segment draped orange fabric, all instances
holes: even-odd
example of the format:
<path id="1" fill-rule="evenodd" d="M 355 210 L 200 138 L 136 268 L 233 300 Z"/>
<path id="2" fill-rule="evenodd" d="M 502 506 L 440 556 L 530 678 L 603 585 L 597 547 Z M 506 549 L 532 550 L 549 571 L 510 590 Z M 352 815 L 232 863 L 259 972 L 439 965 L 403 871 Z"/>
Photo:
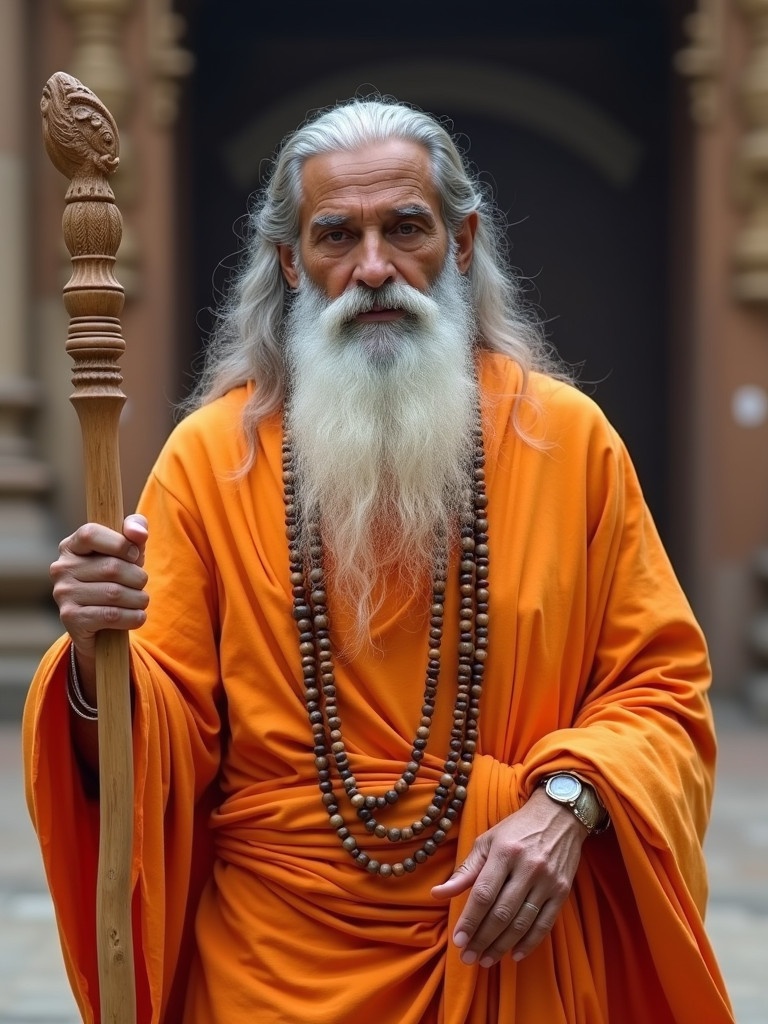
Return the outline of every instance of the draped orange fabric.
<path id="1" fill-rule="evenodd" d="M 256 466 L 244 481 L 233 476 L 246 451 L 239 418 L 247 389 L 238 389 L 179 424 L 156 464 L 140 504 L 151 525 L 147 557 L 151 598 L 148 624 L 131 636 L 135 688 L 135 931 L 139 1021 L 193 1024 L 358 1024 L 369 1019 L 381 1024 L 723 1024 L 734 1019 L 703 925 L 706 877 L 701 845 L 709 811 L 715 762 L 706 647 L 656 534 L 624 445 L 592 401 L 570 386 L 535 375 L 523 402 L 519 369 L 499 355 L 479 358 L 484 404 L 491 557 L 491 633 L 480 721 L 480 746 L 460 822 L 428 862 L 400 878 L 374 877 L 355 865 L 328 824 L 316 780 L 290 593 L 282 491 L 279 416 L 261 424 Z M 446 906 L 431 899 L 430 886 L 447 878 L 480 833 L 520 807 L 542 775 L 563 767 L 594 783 L 608 804 L 613 827 L 586 842 L 574 886 L 549 939 L 518 965 L 509 956 L 490 970 L 462 965 L 449 938 L 463 899 Z M 24 725 L 29 804 L 42 849 L 71 982 L 85 1021 L 99 1020 L 93 917 L 99 808 L 84 792 L 69 741 L 65 682 L 67 641 L 62 637 L 42 662 L 28 699 Z M 408 759 L 422 701 L 427 654 L 428 594 L 401 594 L 393 583 L 374 621 L 372 649 L 336 662 L 340 712 L 353 770 L 363 793 L 388 789 Z M 416 783 L 385 820 L 402 825 L 421 816 L 443 768 L 454 698 L 457 593 L 452 581 L 446 600 L 443 670 L 427 755 Z M 522 442 L 509 423 L 515 404 L 538 447 Z M 336 638 L 344 635 L 344 605 L 329 595 Z M 401 860 L 417 843 L 389 846 L 380 859 Z M 379 842 L 361 833 L 363 849 Z"/>

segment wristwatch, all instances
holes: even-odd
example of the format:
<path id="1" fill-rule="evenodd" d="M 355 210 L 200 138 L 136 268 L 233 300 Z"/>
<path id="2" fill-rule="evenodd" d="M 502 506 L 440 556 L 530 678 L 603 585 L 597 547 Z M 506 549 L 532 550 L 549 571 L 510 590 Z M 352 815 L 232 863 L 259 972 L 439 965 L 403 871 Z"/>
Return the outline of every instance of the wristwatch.
<path id="1" fill-rule="evenodd" d="M 546 794 L 555 801 L 570 807 L 574 814 L 587 829 L 590 835 L 598 834 L 606 829 L 611 822 L 608 814 L 592 786 L 582 782 L 577 776 L 568 772 L 558 772 L 543 780 Z"/>

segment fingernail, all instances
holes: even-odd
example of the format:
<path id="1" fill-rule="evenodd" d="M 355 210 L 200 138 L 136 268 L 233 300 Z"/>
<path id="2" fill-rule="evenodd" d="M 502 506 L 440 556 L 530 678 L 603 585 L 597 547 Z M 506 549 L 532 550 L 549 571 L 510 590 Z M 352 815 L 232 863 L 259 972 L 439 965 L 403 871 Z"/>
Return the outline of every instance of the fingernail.
<path id="1" fill-rule="evenodd" d="M 139 549 L 135 545 L 131 545 L 128 550 L 127 555 L 129 561 L 135 561 L 139 556 Z"/>
<path id="2" fill-rule="evenodd" d="M 521 961 L 525 956 L 526 954 L 521 952 L 517 952 L 513 954 L 513 960 L 517 962 Z"/>
<path id="3" fill-rule="evenodd" d="M 480 960 L 480 966 L 484 968 L 490 968 L 496 962 L 494 957 L 490 956 L 486 956 Z"/>
<path id="4" fill-rule="evenodd" d="M 462 948 L 467 945 L 468 939 L 468 935 L 462 931 L 458 931 L 454 936 L 454 943 L 457 947 Z"/>
<path id="5" fill-rule="evenodd" d="M 463 963 L 467 965 L 471 965 L 475 963 L 477 959 L 477 954 L 471 950 L 467 950 L 462 953 L 460 958 Z"/>

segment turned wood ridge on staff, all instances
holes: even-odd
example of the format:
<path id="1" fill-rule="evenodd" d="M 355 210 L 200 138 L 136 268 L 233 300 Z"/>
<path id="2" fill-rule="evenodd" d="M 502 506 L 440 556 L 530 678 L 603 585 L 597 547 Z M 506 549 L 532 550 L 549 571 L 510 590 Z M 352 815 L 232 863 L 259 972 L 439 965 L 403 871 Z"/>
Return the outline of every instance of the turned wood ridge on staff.
<path id="1" fill-rule="evenodd" d="M 94 94 L 74 77 L 58 71 L 46 83 L 41 102 L 45 148 L 54 166 L 70 180 L 62 222 L 64 239 L 72 259 L 72 276 L 63 289 L 64 303 L 70 317 L 66 349 L 74 361 L 72 402 L 78 414 L 82 431 L 88 520 L 122 530 L 123 510 L 118 441 L 119 418 L 125 398 L 118 361 L 125 347 L 120 320 L 125 295 L 112 270 L 122 234 L 122 219 L 107 177 L 118 168 L 119 138 L 113 116 Z M 133 833 L 133 771 L 128 632 L 104 629 L 97 639 L 97 687 L 100 793 L 100 828 L 96 931 L 102 1024 L 132 1024 L 137 1020 L 131 926 L 131 872 Z"/>

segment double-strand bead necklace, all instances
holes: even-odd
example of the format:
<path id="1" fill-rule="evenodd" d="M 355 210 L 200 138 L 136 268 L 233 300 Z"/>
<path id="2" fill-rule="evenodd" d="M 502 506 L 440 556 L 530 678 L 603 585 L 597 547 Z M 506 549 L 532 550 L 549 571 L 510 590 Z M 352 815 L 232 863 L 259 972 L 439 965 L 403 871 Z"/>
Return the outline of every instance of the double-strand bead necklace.
<path id="1" fill-rule="evenodd" d="M 312 732 L 314 756 L 320 791 L 330 824 L 344 848 L 361 868 L 384 877 L 400 877 L 425 862 L 445 839 L 463 807 L 477 743 L 479 709 L 488 643 L 488 531 L 483 442 L 480 415 L 476 408 L 473 427 L 473 448 L 465 506 L 460 516 L 458 680 L 449 748 L 442 773 L 423 816 L 402 827 L 388 827 L 377 820 L 375 813 L 398 802 L 416 780 L 429 739 L 439 683 L 449 541 L 443 536 L 433 576 L 428 659 L 420 723 L 412 742 L 411 757 L 393 786 L 381 795 L 361 794 L 348 758 L 337 700 L 319 518 L 314 515 L 308 527 L 308 545 L 301 546 L 295 472 L 290 427 L 285 423 L 282 450 L 284 498 L 294 616 L 298 628 L 306 707 Z M 395 862 L 384 862 L 364 851 L 350 829 L 339 805 L 343 795 L 333 787 L 334 769 L 349 802 L 366 831 L 373 837 L 395 843 L 426 837 L 414 854 Z"/>

